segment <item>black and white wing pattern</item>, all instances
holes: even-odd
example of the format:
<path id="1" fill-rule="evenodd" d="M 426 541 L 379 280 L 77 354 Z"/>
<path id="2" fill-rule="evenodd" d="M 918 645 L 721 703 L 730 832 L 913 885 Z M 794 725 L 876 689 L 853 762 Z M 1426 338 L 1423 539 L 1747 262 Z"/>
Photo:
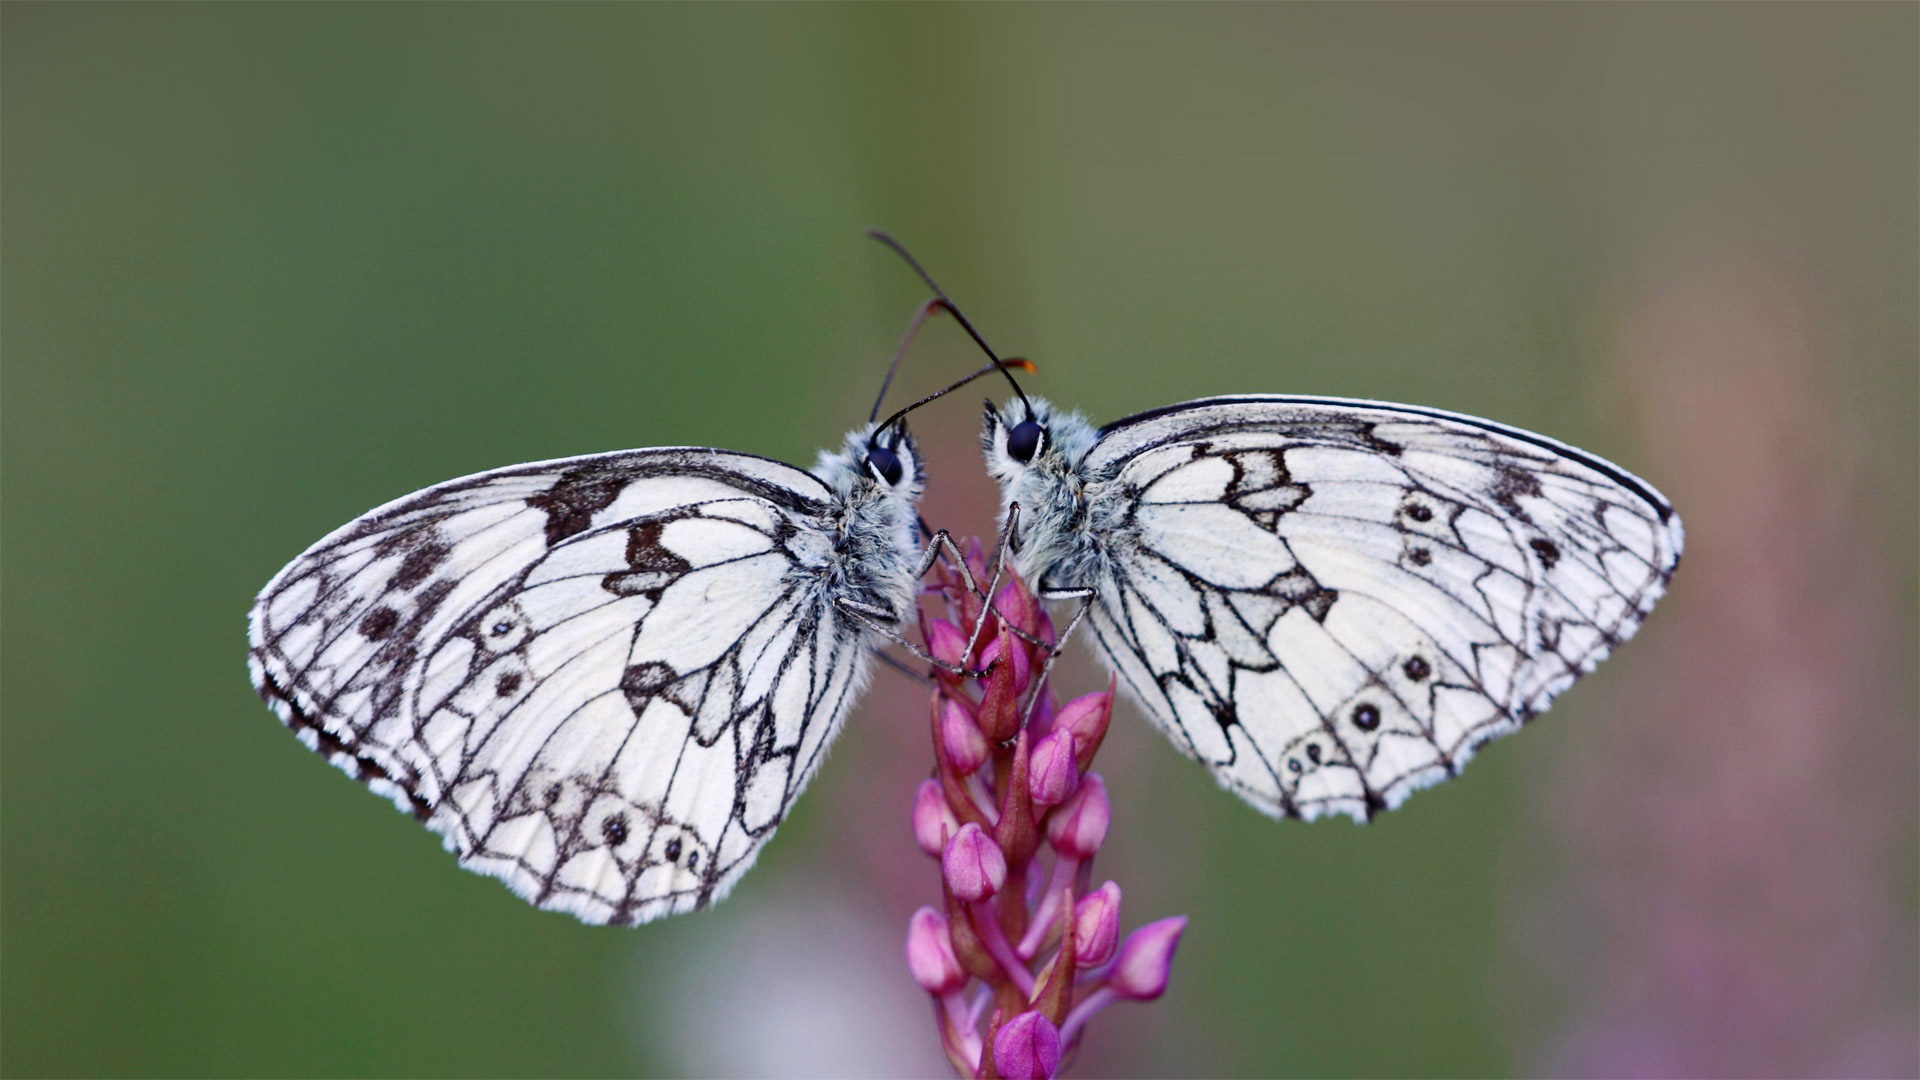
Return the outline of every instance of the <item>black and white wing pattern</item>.
<path id="1" fill-rule="evenodd" d="M 1022 472 L 988 452 L 1010 500 L 1035 509 L 1022 560 L 1050 588 L 1093 588 L 1092 628 L 1102 651 L 1158 726 L 1223 783 L 1270 814 L 1305 817 L 1341 812 L 1362 820 L 1398 805 L 1414 790 L 1453 776 L 1482 744 L 1517 729 L 1635 632 L 1665 589 L 1681 555 L 1682 526 L 1668 501 L 1649 485 L 1602 459 L 1535 434 L 1463 415 L 1379 402 L 1297 397 L 1228 397 L 1192 402 L 1121 420 L 1095 432 L 1074 429 L 1078 417 L 1050 412 L 1046 449 Z"/>
<path id="2" fill-rule="evenodd" d="M 798 468 L 751 456 L 704 449 L 657 449 L 615 453 L 507 468 L 437 485 L 374 510 L 324 538 L 280 572 L 261 593 L 251 614 L 249 667 L 257 690 L 302 741 L 439 833 L 466 868 L 500 878 L 528 901 L 597 923 L 635 924 L 704 906 L 727 894 L 813 773 L 865 680 L 868 641 L 834 604 L 851 589 L 868 607 L 895 608 L 911 591 L 912 554 L 852 565 L 838 549 L 849 515 L 843 491 Z M 882 549 L 912 536 L 872 513 L 904 511 L 909 531 L 917 481 L 907 480 L 866 501 L 868 529 L 885 525 Z"/>

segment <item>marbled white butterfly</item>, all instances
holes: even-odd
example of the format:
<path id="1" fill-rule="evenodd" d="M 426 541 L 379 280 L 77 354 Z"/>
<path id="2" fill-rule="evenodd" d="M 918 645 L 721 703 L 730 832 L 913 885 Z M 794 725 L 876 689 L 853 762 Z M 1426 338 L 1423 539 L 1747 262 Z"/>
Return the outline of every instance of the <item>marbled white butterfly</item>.
<path id="1" fill-rule="evenodd" d="M 941 533 L 921 552 L 915 506 L 923 486 L 922 463 L 902 417 L 939 394 L 850 433 L 839 452 L 823 452 L 812 472 L 753 455 L 703 448 L 640 449 L 513 466 L 435 485 L 370 511 L 312 546 L 270 580 L 251 610 L 249 667 L 256 690 L 305 744 L 438 832 L 465 868 L 500 878 L 529 902 L 598 923 L 636 924 L 705 906 L 726 896 L 809 781 L 867 679 L 869 652 L 915 611 L 917 581 L 940 549 L 958 555 Z"/>
<path id="2" fill-rule="evenodd" d="M 1095 429 L 1083 417 L 1022 397 L 986 414 L 983 441 L 989 472 L 1000 482 L 1015 566 L 1051 596 L 1081 598 L 1101 653 L 1157 726 L 1227 787 L 1270 815 L 1309 818 L 1339 812 L 1363 820 L 1456 773 L 1481 745 L 1517 729 L 1635 632 L 1665 589 L 1681 555 L 1682 523 L 1661 493 L 1616 465 L 1546 437 L 1470 416 L 1372 401 L 1288 396 L 1220 397 L 1153 410 Z"/>

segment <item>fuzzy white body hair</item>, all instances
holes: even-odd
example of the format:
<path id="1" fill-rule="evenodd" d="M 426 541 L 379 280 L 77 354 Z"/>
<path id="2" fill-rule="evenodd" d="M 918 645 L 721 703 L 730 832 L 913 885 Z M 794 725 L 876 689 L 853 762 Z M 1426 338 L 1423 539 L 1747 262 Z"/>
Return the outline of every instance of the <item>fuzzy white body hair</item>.
<path id="1" fill-rule="evenodd" d="M 1083 473 L 1083 462 L 1098 440 L 1098 432 L 1080 412 L 1060 410 L 1038 397 L 1030 399 L 1032 416 L 1046 434 L 1030 462 L 1020 463 L 1007 452 L 1008 432 L 1028 418 L 1027 406 L 1017 399 L 1000 409 L 987 408 L 982 438 L 988 471 L 1002 487 L 1001 526 L 1005 527 L 1011 507 L 1018 503 L 1019 515 L 1012 543 L 1014 567 L 1037 588 L 1092 588 L 1110 577 L 1104 540 L 1123 522 L 1125 506 L 1103 496 L 1107 487 L 1104 478 Z"/>
<path id="2" fill-rule="evenodd" d="M 830 552 L 805 569 L 817 575 L 826 604 L 838 599 L 893 612 L 893 622 L 906 621 L 913 613 L 917 588 L 913 573 L 919 547 L 915 506 L 925 486 L 915 443 L 904 431 L 889 448 L 897 455 L 903 471 L 899 480 L 891 484 L 873 474 L 866 461 L 874 424 L 850 431 L 838 452 L 822 450 L 812 473 L 835 492 L 835 511 L 824 523 Z"/>

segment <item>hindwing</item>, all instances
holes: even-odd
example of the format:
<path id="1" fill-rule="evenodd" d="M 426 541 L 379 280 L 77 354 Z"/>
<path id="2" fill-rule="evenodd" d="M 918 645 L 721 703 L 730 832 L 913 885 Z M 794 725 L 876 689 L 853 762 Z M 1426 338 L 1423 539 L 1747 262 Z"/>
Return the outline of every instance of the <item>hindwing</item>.
<path id="1" fill-rule="evenodd" d="M 1340 812 L 1362 819 L 1396 806 L 1413 790 L 1452 776 L 1485 742 L 1515 730 L 1633 633 L 1663 592 L 1680 556 L 1683 530 L 1669 503 L 1651 486 L 1601 459 L 1532 433 L 1437 410 L 1340 399 L 1266 397 L 1201 400 L 1110 424 L 1081 467 L 1111 572 L 1099 583 L 1091 622 L 1101 648 L 1159 726 L 1222 782 L 1271 814 L 1308 817 Z"/>
<path id="2" fill-rule="evenodd" d="M 439 832 L 465 867 L 497 877 L 538 906 L 569 911 L 587 921 L 635 924 L 719 900 L 746 869 L 818 765 L 865 678 L 865 643 L 834 609 L 822 585 L 832 546 L 822 527 L 832 493 L 809 473 L 767 459 L 704 449 L 626 451 L 508 468 L 435 486 L 370 512 L 316 544 L 269 582 L 251 613 L 250 667 L 257 690 L 305 743 Z"/>

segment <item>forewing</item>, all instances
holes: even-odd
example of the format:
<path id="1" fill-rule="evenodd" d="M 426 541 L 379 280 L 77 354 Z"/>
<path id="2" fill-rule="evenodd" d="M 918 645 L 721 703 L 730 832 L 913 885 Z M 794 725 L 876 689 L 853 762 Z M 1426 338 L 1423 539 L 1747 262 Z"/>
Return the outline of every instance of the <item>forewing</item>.
<path id="1" fill-rule="evenodd" d="M 830 493 L 807 473 L 766 459 L 706 450 L 644 450 L 515 467 L 441 484 L 368 513 L 315 545 L 270 581 L 251 612 L 250 667 L 257 690 L 305 743 L 441 833 L 464 867 L 500 878 L 529 901 L 595 922 L 638 923 L 719 900 L 745 870 L 811 775 L 864 678 L 864 646 L 816 587 L 830 546 L 820 530 Z"/>
<path id="2" fill-rule="evenodd" d="M 1092 499 L 1105 505 L 1111 578 L 1103 583 L 1091 621 L 1101 647 L 1164 731 L 1227 785 L 1270 813 L 1311 817 L 1338 811 L 1362 819 L 1398 805 L 1411 791 L 1454 775 L 1483 743 L 1517 729 L 1634 632 L 1662 594 L 1681 554 L 1682 525 L 1664 496 L 1615 465 L 1544 437 L 1471 417 L 1375 402 L 1280 397 L 1211 399 L 1111 424 L 1083 466 Z"/>

